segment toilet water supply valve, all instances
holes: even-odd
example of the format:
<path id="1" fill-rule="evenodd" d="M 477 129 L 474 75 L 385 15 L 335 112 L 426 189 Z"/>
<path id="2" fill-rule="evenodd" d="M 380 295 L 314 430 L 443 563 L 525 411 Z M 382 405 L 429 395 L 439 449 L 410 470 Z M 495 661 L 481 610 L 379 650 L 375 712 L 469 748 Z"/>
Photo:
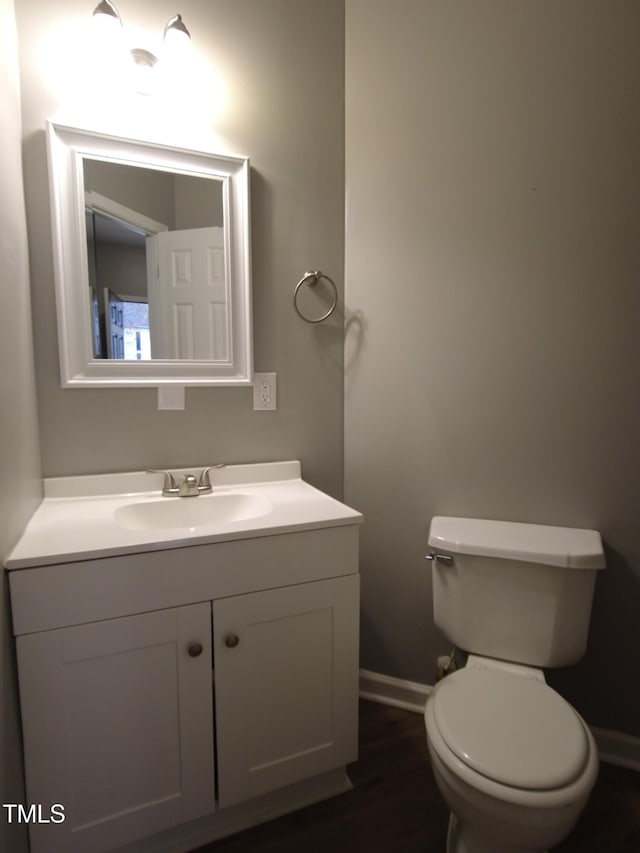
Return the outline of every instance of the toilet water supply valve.
<path id="1" fill-rule="evenodd" d="M 455 656 L 456 649 L 454 648 L 449 655 L 442 655 L 437 657 L 437 681 L 439 681 L 446 676 L 457 669 L 457 666 Z"/>

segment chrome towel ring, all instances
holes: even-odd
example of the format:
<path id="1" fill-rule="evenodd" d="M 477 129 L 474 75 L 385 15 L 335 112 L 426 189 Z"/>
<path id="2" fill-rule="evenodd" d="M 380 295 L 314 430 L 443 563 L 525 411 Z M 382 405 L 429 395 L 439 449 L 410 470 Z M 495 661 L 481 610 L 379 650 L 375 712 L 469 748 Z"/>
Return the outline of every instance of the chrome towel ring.
<path id="1" fill-rule="evenodd" d="M 314 271 L 309 271 L 305 273 L 296 286 L 293 299 L 295 309 L 301 318 L 307 322 L 312 323 L 319 323 L 325 320 L 332 314 L 336 307 L 338 300 L 338 295 L 337 288 L 333 280 L 327 275 L 318 270 Z M 298 296 L 301 286 L 306 283 L 310 287 L 314 287 L 320 279 L 325 279 L 329 284 L 333 290 L 333 301 L 329 308 L 322 316 L 315 318 L 311 318 L 305 315 L 300 309 L 298 305 Z"/>

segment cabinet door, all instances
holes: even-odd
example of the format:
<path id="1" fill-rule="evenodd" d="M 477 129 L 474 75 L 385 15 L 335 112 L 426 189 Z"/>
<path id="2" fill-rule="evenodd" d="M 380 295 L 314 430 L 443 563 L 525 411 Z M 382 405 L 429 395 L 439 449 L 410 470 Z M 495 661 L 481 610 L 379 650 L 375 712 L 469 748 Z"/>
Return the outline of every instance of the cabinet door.
<path id="1" fill-rule="evenodd" d="M 215 810 L 211 666 L 211 609 L 210 602 L 19 637 L 17 642 L 28 802 L 43 804 L 46 815 L 52 803 L 63 804 L 65 822 L 30 825 L 31 853 L 98 853 Z"/>
<path id="2" fill-rule="evenodd" d="M 213 603 L 215 690 L 219 804 L 225 807 L 343 765 L 357 758 L 358 622 L 359 576 L 350 576 L 218 600 Z"/>

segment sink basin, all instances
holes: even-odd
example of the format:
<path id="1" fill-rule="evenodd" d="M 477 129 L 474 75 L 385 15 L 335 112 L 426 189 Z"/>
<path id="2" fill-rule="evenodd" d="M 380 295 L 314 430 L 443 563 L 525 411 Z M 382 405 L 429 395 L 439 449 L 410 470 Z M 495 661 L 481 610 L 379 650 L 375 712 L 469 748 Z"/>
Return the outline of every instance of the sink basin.
<path id="1" fill-rule="evenodd" d="M 234 493 L 184 498 L 165 498 L 150 501 L 130 503 L 116 509 L 114 519 L 117 524 L 128 529 L 143 530 L 186 528 L 191 529 L 218 525 L 265 515 L 271 510 L 271 503 L 262 497 L 243 493 Z"/>

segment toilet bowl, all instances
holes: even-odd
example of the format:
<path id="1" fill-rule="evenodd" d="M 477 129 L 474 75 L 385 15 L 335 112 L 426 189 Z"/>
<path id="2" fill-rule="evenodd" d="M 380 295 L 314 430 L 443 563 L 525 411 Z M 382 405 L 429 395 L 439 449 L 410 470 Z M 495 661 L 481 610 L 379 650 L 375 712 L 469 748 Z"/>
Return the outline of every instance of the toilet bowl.
<path id="1" fill-rule="evenodd" d="M 582 812 L 597 777 L 598 767 L 597 749 L 592 734 L 578 713 L 555 691 L 547 685 L 540 669 L 470 655 L 466 667 L 449 675 L 435 687 L 429 697 L 425 711 L 428 746 L 436 782 L 452 813 L 446 853 L 538 853 L 556 845 L 569 834 Z"/>

